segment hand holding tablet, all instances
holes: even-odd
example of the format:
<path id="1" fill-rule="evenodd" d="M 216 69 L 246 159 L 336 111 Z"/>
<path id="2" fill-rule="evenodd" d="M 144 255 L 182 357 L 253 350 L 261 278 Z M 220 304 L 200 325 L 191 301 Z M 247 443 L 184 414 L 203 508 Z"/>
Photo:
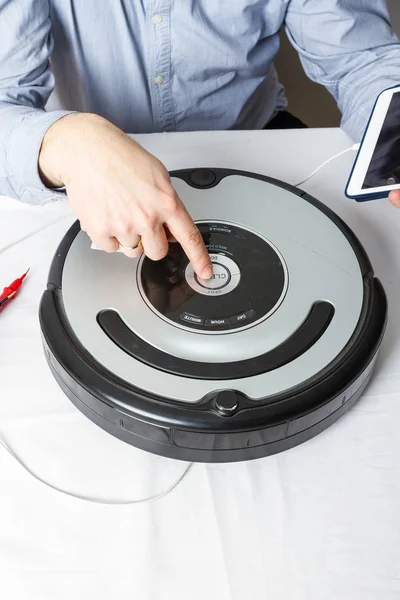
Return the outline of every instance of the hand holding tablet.
<path id="1" fill-rule="evenodd" d="M 378 96 L 362 141 L 351 173 L 345 191 L 347 197 L 360 201 L 376 199 L 386 197 L 390 194 L 390 201 L 396 206 L 400 206 L 400 193 L 393 192 L 400 189 L 400 85 L 384 91 Z"/>

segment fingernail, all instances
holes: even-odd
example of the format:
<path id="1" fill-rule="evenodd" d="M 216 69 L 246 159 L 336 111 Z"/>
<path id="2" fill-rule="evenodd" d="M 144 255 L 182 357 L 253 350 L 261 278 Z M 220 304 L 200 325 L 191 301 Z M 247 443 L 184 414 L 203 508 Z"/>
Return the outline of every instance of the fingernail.
<path id="1" fill-rule="evenodd" d="M 203 278 L 206 279 L 210 279 L 213 274 L 213 270 L 212 266 L 208 266 L 203 272 Z"/>

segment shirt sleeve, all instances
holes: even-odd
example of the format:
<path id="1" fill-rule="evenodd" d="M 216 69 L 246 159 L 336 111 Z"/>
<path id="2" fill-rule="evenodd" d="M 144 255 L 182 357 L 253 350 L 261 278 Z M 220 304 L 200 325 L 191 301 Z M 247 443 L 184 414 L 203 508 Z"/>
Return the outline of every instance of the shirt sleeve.
<path id="1" fill-rule="evenodd" d="M 71 111 L 62 111 L 46 112 L 45 106 L 54 88 L 54 81 L 49 61 L 52 50 L 51 23 L 49 10 L 49 0 L 0 0 L 0 194 L 10 196 L 29 203 L 43 204 L 63 194 L 59 191 L 46 188 L 40 177 L 38 169 L 38 158 L 43 137 L 51 125 Z"/>
<path id="2" fill-rule="evenodd" d="M 374 104 L 379 93 L 383 90 L 400 84 L 400 41 L 392 30 L 386 0 L 291 0 L 286 16 L 286 30 L 290 41 L 298 53 L 304 69 L 310 79 L 325 86 L 334 97 L 342 114 L 341 126 L 354 141 L 359 142 L 362 137 Z"/>

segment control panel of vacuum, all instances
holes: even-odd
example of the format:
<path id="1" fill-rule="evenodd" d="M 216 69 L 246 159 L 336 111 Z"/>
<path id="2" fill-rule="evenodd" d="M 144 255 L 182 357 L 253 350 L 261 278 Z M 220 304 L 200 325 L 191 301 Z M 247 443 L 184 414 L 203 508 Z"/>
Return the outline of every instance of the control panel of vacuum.
<path id="1" fill-rule="evenodd" d="M 213 276 L 207 280 L 200 279 L 194 271 L 183 250 L 179 244 L 170 244 L 169 254 L 161 261 L 153 262 L 145 257 L 141 259 L 138 269 L 138 285 L 144 299 L 151 309 L 161 317 L 179 326 L 202 332 L 228 332 L 248 326 L 265 318 L 275 311 L 284 298 L 288 284 L 287 271 L 283 258 L 269 241 L 257 234 L 242 227 L 221 222 L 202 222 L 197 224 L 209 253 L 213 267 Z"/>

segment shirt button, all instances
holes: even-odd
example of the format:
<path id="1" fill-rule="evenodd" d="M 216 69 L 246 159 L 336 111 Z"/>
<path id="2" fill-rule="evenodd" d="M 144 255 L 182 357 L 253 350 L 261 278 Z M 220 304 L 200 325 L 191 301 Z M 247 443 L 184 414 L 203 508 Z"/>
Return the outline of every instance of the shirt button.
<path id="1" fill-rule="evenodd" d="M 165 79 L 164 80 L 164 76 L 160 75 L 158 75 L 154 80 L 157 85 L 159 85 L 163 84 Z"/>
<path id="2" fill-rule="evenodd" d="M 153 24 L 158 25 L 162 23 L 163 19 L 162 15 L 158 14 L 155 14 L 152 18 L 152 20 Z"/>

